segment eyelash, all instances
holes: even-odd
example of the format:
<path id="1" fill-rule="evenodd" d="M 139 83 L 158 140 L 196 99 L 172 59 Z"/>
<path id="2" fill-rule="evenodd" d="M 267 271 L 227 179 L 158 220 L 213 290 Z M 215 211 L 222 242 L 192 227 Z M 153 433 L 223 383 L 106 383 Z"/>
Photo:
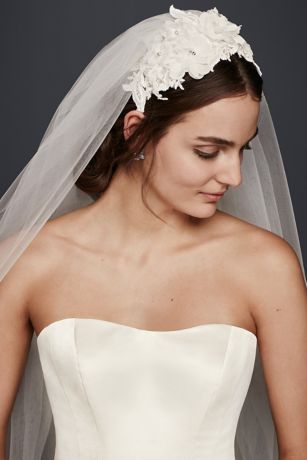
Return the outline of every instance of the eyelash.
<path id="1" fill-rule="evenodd" d="M 203 152 L 199 150 L 195 149 L 194 148 L 194 152 L 202 159 L 212 159 L 216 157 L 219 152 L 210 153 L 206 152 Z M 251 150 L 251 147 L 249 143 L 248 142 L 241 150 L 242 154 L 243 152 L 243 150 Z"/>

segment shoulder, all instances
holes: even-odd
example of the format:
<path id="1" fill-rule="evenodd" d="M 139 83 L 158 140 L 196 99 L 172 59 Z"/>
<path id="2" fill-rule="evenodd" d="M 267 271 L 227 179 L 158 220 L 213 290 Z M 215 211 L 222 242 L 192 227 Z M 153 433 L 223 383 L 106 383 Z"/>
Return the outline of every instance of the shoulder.
<path id="1" fill-rule="evenodd" d="M 286 318 L 285 323 L 289 323 L 291 316 L 305 321 L 307 309 L 307 291 L 305 278 L 298 255 L 292 246 L 284 239 L 278 235 L 255 225 L 243 221 L 232 216 L 226 215 L 233 235 L 230 239 L 232 247 L 231 253 L 232 257 L 231 263 L 233 267 L 231 273 L 239 285 L 241 290 L 246 292 L 250 310 L 255 322 L 258 331 L 269 331 L 278 317 L 279 325 L 282 317 Z M 283 317 L 279 313 L 283 311 Z"/>
<path id="2" fill-rule="evenodd" d="M 46 222 L 23 252 L 9 270 L 1 282 L 1 286 L 5 286 L 18 284 L 19 288 L 30 289 L 33 284 L 40 280 L 58 266 L 63 263 L 71 245 L 73 230 L 78 214 L 75 210 L 62 216 Z M 6 240 L 1 243 L 5 246 L 10 241 Z"/>
<path id="3" fill-rule="evenodd" d="M 40 266 L 51 268 L 54 265 L 60 263 L 63 265 L 66 256 L 77 246 L 79 235 L 84 226 L 84 217 L 85 211 L 82 209 L 78 209 L 67 213 L 61 216 L 48 221 L 45 224 L 31 243 L 28 248 L 25 258 L 32 258 L 33 260 L 40 261 Z"/>
<path id="4" fill-rule="evenodd" d="M 302 267 L 300 261 L 296 252 L 288 242 L 279 236 L 272 234 L 268 234 L 256 241 L 255 248 L 257 252 L 257 257 L 255 258 L 254 275 L 253 283 L 251 284 L 254 303 L 254 309 L 259 318 L 269 317 L 275 309 L 279 310 L 282 306 L 291 310 L 294 315 L 297 310 L 306 308 L 307 297 L 306 282 Z"/>
<path id="5" fill-rule="evenodd" d="M 9 268 L 7 272 L 1 280 L 0 285 L 0 305 L 10 305 L 10 316 L 7 315 L 6 320 L 11 320 L 16 321 L 16 318 L 23 318 L 27 322 L 30 298 L 31 298 L 34 287 L 50 266 L 52 257 L 54 257 L 52 238 L 51 239 L 49 233 L 44 230 L 37 235 L 17 259 Z M 10 246 L 10 240 L 7 239 L 1 242 L 0 248 L 3 244 L 4 250 L 6 245 Z M 3 313 L 6 309 L 2 309 L 1 314 L 2 320 L 5 320 Z M 15 234 L 12 238 L 16 238 Z"/>
<path id="6" fill-rule="evenodd" d="M 288 278 L 290 283 L 290 278 L 299 276 L 303 276 L 303 274 L 299 258 L 294 248 L 282 237 L 270 231 L 258 227 L 257 226 L 246 243 L 250 245 L 250 259 L 253 264 L 255 276 L 255 283 L 259 282 L 263 282 L 267 283 L 275 278 L 276 279 Z"/>
<path id="7" fill-rule="evenodd" d="M 250 224 L 239 223 L 238 225 L 240 238 L 237 238 L 237 249 L 238 253 L 237 262 L 242 262 L 243 267 L 240 271 L 248 289 L 250 305 L 252 306 L 251 311 L 258 326 L 273 319 L 276 311 L 290 309 L 294 315 L 298 315 L 306 308 L 307 296 L 306 282 L 302 267 L 298 256 L 293 247 L 282 237 L 272 232 Z"/>
<path id="8" fill-rule="evenodd" d="M 275 280 L 275 283 L 282 279 L 289 281 L 295 279 L 304 282 L 304 277 L 299 259 L 297 254 L 293 247 L 282 237 L 270 231 L 226 213 L 221 213 L 222 225 L 226 228 L 229 235 L 229 241 L 232 248 L 232 252 L 235 256 L 234 261 L 240 272 L 245 276 L 248 288 L 260 293 L 267 286 Z"/>
<path id="9" fill-rule="evenodd" d="M 270 231 L 241 219 L 235 216 L 219 211 L 222 222 L 221 224 L 227 231 L 233 239 L 238 241 L 237 249 L 248 257 L 252 259 L 254 264 L 255 263 L 259 264 L 259 268 L 272 267 L 272 264 L 278 267 L 282 262 L 287 268 L 289 265 L 293 266 L 300 267 L 300 263 L 297 254 L 291 245 L 282 237 Z"/>
<path id="10" fill-rule="evenodd" d="M 306 410 L 306 386 L 301 383 L 307 381 L 306 363 L 307 337 L 307 291 L 304 276 L 298 256 L 292 246 L 283 238 L 269 231 L 256 227 L 243 227 L 239 226 L 243 229 L 249 228 L 247 235 L 242 237 L 241 243 L 237 246 L 243 248 L 241 255 L 236 261 L 242 261 L 246 275 L 244 279 L 248 279 L 248 299 L 250 303 L 250 312 L 254 321 L 264 375 L 273 415 L 279 435 L 279 443 L 286 451 L 286 446 L 291 446 L 297 434 L 297 430 L 288 430 L 293 416 L 293 407 L 297 408 L 296 415 L 299 424 L 303 427 Z M 287 437 L 281 434 L 287 432 Z M 298 391 L 292 391 L 294 387 Z"/>

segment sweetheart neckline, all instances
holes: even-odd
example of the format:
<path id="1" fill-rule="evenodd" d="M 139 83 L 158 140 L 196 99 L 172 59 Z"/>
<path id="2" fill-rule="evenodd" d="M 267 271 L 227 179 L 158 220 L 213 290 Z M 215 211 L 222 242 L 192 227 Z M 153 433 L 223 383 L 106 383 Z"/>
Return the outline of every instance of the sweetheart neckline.
<path id="1" fill-rule="evenodd" d="M 249 330 L 240 326 L 224 323 L 206 323 L 193 326 L 186 328 L 177 329 L 173 330 L 153 330 L 143 329 L 127 325 L 120 323 L 102 319 L 96 318 L 69 317 L 56 320 L 50 323 L 41 330 L 37 336 L 38 341 L 49 329 L 55 325 L 63 322 L 69 320 L 81 320 L 98 322 L 105 325 L 111 325 L 109 326 L 124 328 L 135 332 L 156 335 L 174 334 L 191 332 L 191 331 L 212 326 L 224 326 L 234 328 L 248 334 L 254 338 L 257 343 L 257 338 L 256 334 Z"/>

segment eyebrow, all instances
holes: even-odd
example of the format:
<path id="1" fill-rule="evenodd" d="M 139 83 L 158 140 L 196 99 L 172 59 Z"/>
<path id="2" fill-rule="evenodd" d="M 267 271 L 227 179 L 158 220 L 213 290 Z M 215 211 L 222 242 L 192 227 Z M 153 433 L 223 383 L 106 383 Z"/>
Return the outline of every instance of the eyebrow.
<path id="1" fill-rule="evenodd" d="M 197 140 L 211 142 L 215 144 L 229 146 L 229 147 L 233 147 L 236 145 L 234 141 L 232 141 L 225 139 L 222 138 L 209 136 L 210 137 L 199 136 L 194 139 Z M 252 137 L 247 141 L 247 143 L 249 142 L 256 137 L 259 131 L 258 126 L 256 130 L 256 131 Z"/>

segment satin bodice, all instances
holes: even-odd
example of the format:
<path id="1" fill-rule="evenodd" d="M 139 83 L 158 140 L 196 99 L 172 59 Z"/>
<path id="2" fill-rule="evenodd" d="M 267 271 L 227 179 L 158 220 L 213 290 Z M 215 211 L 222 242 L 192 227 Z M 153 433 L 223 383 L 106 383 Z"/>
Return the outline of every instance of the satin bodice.
<path id="1" fill-rule="evenodd" d="M 56 437 L 55 460 L 234 460 L 234 441 L 238 419 L 250 384 L 255 360 L 257 339 L 255 334 L 240 327 L 227 324 L 205 324 L 184 329 L 169 331 L 148 331 L 104 320 L 84 318 L 66 318 L 52 323 L 43 329 L 36 340 L 47 391 L 53 415 Z"/>

